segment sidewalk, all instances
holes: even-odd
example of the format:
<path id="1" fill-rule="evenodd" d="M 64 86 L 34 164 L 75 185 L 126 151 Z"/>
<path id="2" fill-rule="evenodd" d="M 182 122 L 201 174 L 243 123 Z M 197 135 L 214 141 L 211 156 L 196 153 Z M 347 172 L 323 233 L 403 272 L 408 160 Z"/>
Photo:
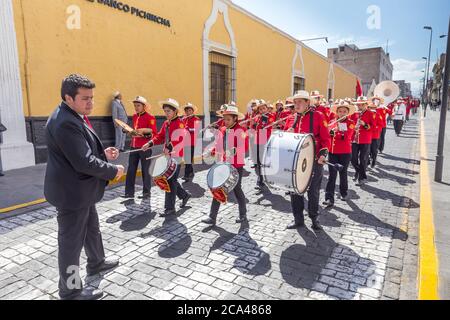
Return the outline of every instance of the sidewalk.
<path id="1" fill-rule="evenodd" d="M 439 268 L 438 272 L 439 292 L 441 299 L 450 299 L 450 112 L 448 115 L 446 129 L 446 139 L 444 149 L 444 158 L 445 156 L 444 168 L 443 183 L 437 183 L 434 181 L 435 167 L 435 161 L 437 153 L 438 133 L 439 128 L 440 112 L 428 110 L 427 117 L 423 121 L 424 134 L 426 145 L 426 159 L 421 159 L 428 164 L 428 169 L 432 200 L 433 213 L 435 232 L 434 236 L 438 259 L 438 264 Z"/>
<path id="2" fill-rule="evenodd" d="M 338 201 L 332 210 L 321 210 L 324 232 L 315 233 L 310 229 L 310 220 L 306 218 L 307 228 L 298 230 L 285 230 L 286 225 L 292 221 L 291 204 L 285 193 L 277 190 L 261 195 L 254 190 L 256 177 L 248 162 L 242 188 L 246 194 L 249 223 L 243 226 L 234 223 L 238 208 L 232 195 L 229 203 L 221 208 L 217 228 L 207 228 L 200 221 L 209 212 L 212 198 L 206 184 L 207 168 L 198 168 L 194 182 L 183 185 L 194 195 L 187 207 L 174 216 L 164 219 L 157 215 L 164 210 L 164 192 L 152 187 L 151 202 L 138 200 L 124 201 L 118 197 L 125 191 L 120 187 L 108 190 L 103 201 L 97 205 L 105 248 L 108 256 L 120 259 L 121 266 L 110 273 L 86 278 L 86 255 L 82 255 L 81 276 L 91 286 L 100 288 L 107 293 L 104 299 L 187 299 L 191 300 L 208 299 L 233 300 L 284 299 L 288 300 L 319 299 L 369 300 L 376 299 L 417 299 L 417 235 L 419 204 L 419 121 L 413 118 L 405 127 L 405 133 L 396 138 L 391 126 L 388 131 L 385 154 L 380 156 L 378 168 L 369 171 L 369 183 L 360 189 L 350 180 L 350 195 L 348 202 Z M 57 229 L 55 209 L 49 206 L 0 221 L 0 299 L 57 299 Z"/>
<path id="3" fill-rule="evenodd" d="M 49 205 L 45 203 L 44 192 L 44 181 L 46 168 L 46 164 L 40 164 L 35 166 L 21 169 L 13 170 L 5 172 L 5 176 L 0 177 L 0 219 L 6 217 L 8 213 L 18 210 L 26 211 L 30 207 L 34 208 Z M 120 155 L 118 160 L 112 163 L 124 165 L 127 170 L 128 164 L 128 159 L 129 155 Z M 125 179 L 119 183 L 111 184 L 112 187 L 122 184 Z M 159 153 L 161 148 L 155 148 L 155 154 Z M 137 179 L 137 183 L 141 185 L 141 179 Z"/>

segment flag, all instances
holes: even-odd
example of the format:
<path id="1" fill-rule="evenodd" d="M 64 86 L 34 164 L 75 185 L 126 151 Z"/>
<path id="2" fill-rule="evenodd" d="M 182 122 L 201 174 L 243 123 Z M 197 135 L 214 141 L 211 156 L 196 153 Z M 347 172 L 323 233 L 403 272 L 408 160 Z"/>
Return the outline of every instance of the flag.
<path id="1" fill-rule="evenodd" d="M 359 80 L 357 80 L 356 89 L 356 93 L 358 97 L 363 95 L 363 90 L 361 84 Z"/>

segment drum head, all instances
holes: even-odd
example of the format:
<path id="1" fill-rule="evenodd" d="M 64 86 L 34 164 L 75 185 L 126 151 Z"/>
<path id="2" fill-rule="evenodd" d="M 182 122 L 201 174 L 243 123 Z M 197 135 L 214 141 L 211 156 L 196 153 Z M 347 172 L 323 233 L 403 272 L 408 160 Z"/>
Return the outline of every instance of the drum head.
<path id="1" fill-rule="evenodd" d="M 315 145 L 313 137 L 310 135 L 305 136 L 303 143 L 299 145 L 300 149 L 298 155 L 296 169 L 295 181 L 297 191 L 301 194 L 304 194 L 307 190 L 310 184 L 313 172 L 315 157 Z"/>
<path id="2" fill-rule="evenodd" d="M 211 189 L 216 189 L 224 185 L 225 183 L 229 178 L 231 174 L 231 169 L 229 165 L 223 164 L 216 164 L 216 165 L 212 167 L 208 173 L 207 180 L 208 187 Z"/>
<path id="3" fill-rule="evenodd" d="M 157 158 L 153 160 L 149 170 L 149 172 L 152 177 L 158 177 L 163 175 L 167 170 L 169 165 L 169 161 L 167 157 L 163 156 Z"/>

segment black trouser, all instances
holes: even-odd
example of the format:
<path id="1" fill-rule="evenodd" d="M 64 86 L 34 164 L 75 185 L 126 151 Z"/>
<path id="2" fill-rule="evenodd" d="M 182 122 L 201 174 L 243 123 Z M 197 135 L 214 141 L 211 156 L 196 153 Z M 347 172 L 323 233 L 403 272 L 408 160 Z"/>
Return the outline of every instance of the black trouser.
<path id="1" fill-rule="evenodd" d="M 371 144 L 358 144 L 354 143 L 352 146 L 352 158 L 351 162 L 356 171 L 357 175 L 358 173 L 359 180 L 363 180 L 367 179 L 366 171 L 367 169 L 367 160 Z"/>
<path id="2" fill-rule="evenodd" d="M 185 149 L 185 157 L 189 159 L 190 159 L 190 161 L 186 161 L 185 170 L 184 178 L 189 178 L 194 177 L 194 170 L 193 166 L 194 158 L 195 146 L 190 146 Z"/>
<path id="3" fill-rule="evenodd" d="M 340 180 L 340 192 L 341 196 L 346 197 L 348 194 L 348 169 L 350 162 L 352 154 L 329 154 L 329 162 L 335 164 L 339 164 L 343 166 L 343 170 L 339 172 Z M 338 172 L 333 166 L 329 166 L 329 176 L 327 185 L 326 190 L 326 194 L 325 199 L 330 201 L 334 203 L 335 199 L 335 191 L 336 183 Z"/>
<path id="4" fill-rule="evenodd" d="M 384 151 L 385 144 L 385 140 L 387 129 L 388 128 L 383 128 L 381 134 L 379 144 L 379 151 L 382 152 Z"/>
<path id="5" fill-rule="evenodd" d="M 70 298 L 80 293 L 82 289 L 82 282 L 79 276 L 79 261 L 82 248 L 84 247 L 87 258 L 87 265 L 88 269 L 94 269 L 104 262 L 105 256 L 102 238 L 99 226 L 99 221 L 96 207 L 93 206 L 88 208 L 79 210 L 69 210 L 57 209 L 58 235 L 58 257 L 59 273 L 60 277 L 59 282 L 59 294 L 61 298 Z"/>
<path id="6" fill-rule="evenodd" d="M 394 120 L 394 128 L 397 135 L 399 135 L 401 132 L 403 127 L 404 121 L 400 120 Z"/>
<path id="7" fill-rule="evenodd" d="M 308 209 L 309 217 L 313 220 L 318 220 L 319 216 L 319 205 L 320 191 L 323 175 L 324 170 L 323 165 L 320 165 L 316 162 L 314 167 L 312 181 L 307 193 L 308 195 Z M 295 221 L 295 223 L 304 223 L 304 195 L 291 194 L 291 204 Z"/>
<path id="8" fill-rule="evenodd" d="M 237 168 L 237 170 L 239 174 L 239 178 L 237 186 L 234 188 L 233 192 L 238 202 L 239 208 L 239 214 L 241 218 L 246 217 L 247 212 L 246 205 L 246 200 L 245 195 L 242 189 L 242 184 L 243 168 Z M 220 202 L 214 199 L 211 206 L 210 217 L 210 218 L 216 221 L 216 220 L 221 204 Z"/>
<path id="9" fill-rule="evenodd" d="M 186 199 L 189 195 L 183 188 L 179 182 L 178 183 L 178 179 L 180 171 L 180 166 L 178 166 L 178 167 L 172 178 L 168 180 L 171 192 L 165 194 L 165 209 L 167 210 L 171 210 L 175 209 L 175 204 L 177 196 L 180 200 Z"/>
<path id="10" fill-rule="evenodd" d="M 368 160 L 368 164 L 370 164 L 370 160 L 371 160 L 373 165 L 374 164 L 375 164 L 377 159 L 378 153 L 379 144 L 380 140 L 378 139 L 373 139 L 370 147 L 370 151 L 369 156 L 370 154 L 370 159 L 369 158 Z"/>
<path id="11" fill-rule="evenodd" d="M 264 180 L 262 174 L 262 158 L 265 146 L 264 145 L 256 144 L 257 162 L 255 170 L 257 177 L 257 184 L 258 186 L 262 186 L 264 184 Z"/>
<path id="12" fill-rule="evenodd" d="M 131 153 L 129 156 L 129 161 L 126 180 L 125 194 L 127 195 L 134 196 L 135 192 L 135 187 L 136 175 L 139 163 L 141 162 L 142 175 L 143 185 L 143 194 L 150 194 L 151 186 L 151 178 L 149 170 L 151 164 L 151 160 L 146 159 L 152 156 L 152 150 L 148 150 L 145 152 L 141 152 Z M 136 150 L 136 147 L 131 149 Z"/>

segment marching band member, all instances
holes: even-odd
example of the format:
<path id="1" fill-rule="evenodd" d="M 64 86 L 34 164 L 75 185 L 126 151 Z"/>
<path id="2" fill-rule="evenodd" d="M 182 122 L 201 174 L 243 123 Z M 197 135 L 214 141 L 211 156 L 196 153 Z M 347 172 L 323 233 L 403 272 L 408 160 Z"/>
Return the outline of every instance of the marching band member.
<path id="1" fill-rule="evenodd" d="M 286 122 L 284 131 L 306 134 L 313 133 L 316 143 L 316 161 L 314 165 L 312 182 L 308 191 L 308 212 L 311 219 L 313 229 L 318 230 L 322 230 L 319 217 L 319 201 L 321 184 L 323 176 L 323 167 L 326 162 L 330 145 L 330 134 L 328 128 L 328 124 L 322 113 L 313 110 L 310 106 L 310 94 L 306 91 L 300 90 L 294 95 L 293 99 L 296 114 L 290 117 Z M 304 226 L 304 195 L 291 194 L 291 203 L 295 221 L 286 229 L 296 229 Z"/>
<path id="2" fill-rule="evenodd" d="M 403 98 L 400 97 L 397 101 L 397 106 L 395 106 L 393 111 L 394 117 L 393 115 L 394 127 L 397 136 L 400 136 L 406 117 L 406 106 L 404 102 Z"/>
<path id="3" fill-rule="evenodd" d="M 323 97 L 318 90 L 313 90 L 310 95 L 312 103 L 311 106 L 311 108 L 322 113 L 324 113 L 321 111 L 323 111 L 321 107 L 321 101 Z"/>
<path id="4" fill-rule="evenodd" d="M 272 128 L 264 129 L 275 121 L 274 115 L 269 112 L 268 104 L 263 100 L 259 100 L 257 106 L 257 111 L 259 114 L 255 122 L 255 128 L 256 132 L 255 137 L 256 155 L 257 161 L 255 170 L 258 177 L 257 181 L 257 185 L 256 189 L 262 191 L 267 189 L 267 186 L 264 184 L 262 174 L 262 164 L 261 164 L 265 146 L 269 140 L 272 133 Z"/>
<path id="5" fill-rule="evenodd" d="M 196 129 L 198 133 L 201 123 L 201 119 L 195 115 L 196 111 L 197 111 L 197 107 L 190 103 L 188 103 L 184 108 L 185 115 L 182 121 L 185 126 L 186 130 L 188 134 L 188 138 L 185 145 L 189 147 L 190 155 L 189 159 L 186 163 L 185 170 L 185 174 L 183 180 L 186 182 L 193 180 L 195 175 L 193 166 L 195 149 L 196 135 Z"/>
<path id="6" fill-rule="evenodd" d="M 159 103 L 163 109 L 167 119 L 164 123 L 160 131 L 154 136 L 152 140 L 143 146 L 143 150 L 145 151 L 154 146 L 164 144 L 164 152 L 166 156 L 170 156 L 176 159 L 179 164 L 184 155 L 183 142 L 185 135 L 185 127 L 178 114 L 180 110 L 178 102 L 172 99 L 167 100 Z M 176 213 L 175 206 L 176 196 L 182 201 L 181 208 L 184 208 L 191 197 L 189 193 L 184 190 L 178 181 L 180 170 L 179 166 L 172 178 L 168 180 L 171 192 L 165 194 L 165 213 L 160 215 L 164 217 Z"/>
<path id="7" fill-rule="evenodd" d="M 372 169 L 376 166 L 376 162 L 378 154 L 378 149 L 379 147 L 383 124 L 382 122 L 383 120 L 382 116 L 378 110 L 378 106 L 371 99 L 371 103 L 369 105 L 369 109 L 373 114 L 374 121 L 374 125 L 372 128 L 372 142 L 370 148 L 368 160 L 368 166 L 370 165 Z"/>
<path id="8" fill-rule="evenodd" d="M 382 130 L 381 132 L 379 144 L 379 148 L 378 149 L 381 154 L 383 153 L 385 145 L 385 138 L 387 130 L 387 118 L 391 116 L 392 114 L 392 110 L 384 106 L 384 99 L 379 97 L 374 97 L 372 102 L 378 106 L 377 112 L 381 117 Z"/>
<path id="9" fill-rule="evenodd" d="M 138 96 L 133 102 L 136 113 L 133 116 L 133 128 L 131 144 L 131 150 L 141 149 L 151 138 L 157 131 L 156 118 L 145 110 L 149 107 L 146 100 L 144 97 Z M 127 173 L 124 199 L 130 199 L 135 197 L 135 185 L 136 175 L 139 163 L 141 162 L 143 185 L 143 194 L 139 198 L 146 199 L 150 198 L 151 184 L 151 178 L 149 172 L 149 168 L 151 164 L 151 160 L 147 160 L 152 154 L 152 150 L 130 153 L 129 158 L 129 163 Z"/>
<path id="10" fill-rule="evenodd" d="M 245 163 L 245 154 L 248 148 L 248 142 L 246 129 L 239 125 L 239 120 L 245 116 L 239 112 L 238 107 L 234 106 L 228 105 L 223 113 L 225 126 L 221 127 L 217 135 L 214 149 L 211 152 L 211 156 L 219 156 L 220 162 L 227 162 L 237 169 L 239 176 L 238 184 L 233 190 L 239 205 L 239 218 L 236 219 L 236 223 L 243 223 L 248 221 L 247 218 L 246 198 L 241 186 L 242 184 L 243 171 Z M 209 217 L 201 221 L 209 225 L 215 225 L 220 207 L 220 202 L 215 199 L 213 200 Z"/>
<path id="11" fill-rule="evenodd" d="M 358 185 L 363 185 L 367 178 L 366 172 L 367 168 L 367 159 L 371 143 L 372 143 L 372 128 L 374 125 L 373 113 L 368 110 L 368 98 L 362 96 L 357 99 L 356 104 L 359 112 L 355 113 L 352 117 L 352 119 L 356 124 L 352 148 L 352 158 L 351 162 L 356 171 L 354 181 L 358 181 Z"/>
<path id="12" fill-rule="evenodd" d="M 339 172 L 340 180 L 340 190 L 341 200 L 346 201 L 348 194 L 348 168 L 351 160 L 352 152 L 352 140 L 355 128 L 355 122 L 349 118 L 355 111 L 355 107 L 344 100 L 339 100 L 335 106 L 333 106 L 334 113 L 337 115 L 337 119 L 331 127 L 330 136 L 331 134 L 331 148 L 329 156 L 329 161 L 344 166 L 343 170 Z M 331 208 L 335 202 L 335 191 L 338 172 L 333 166 L 329 166 L 329 177 L 326 189 L 326 193 L 324 205 Z"/>
<path id="13" fill-rule="evenodd" d="M 276 102 L 276 109 L 277 111 L 275 121 L 278 121 L 286 118 L 292 114 L 293 112 L 293 108 L 289 109 L 290 108 L 285 108 L 285 103 L 284 105 L 283 101 L 280 100 Z M 277 129 L 281 129 L 284 128 L 285 122 L 286 121 L 283 121 L 276 126 Z M 292 106 L 294 105 L 290 103 L 289 105 Z"/>

